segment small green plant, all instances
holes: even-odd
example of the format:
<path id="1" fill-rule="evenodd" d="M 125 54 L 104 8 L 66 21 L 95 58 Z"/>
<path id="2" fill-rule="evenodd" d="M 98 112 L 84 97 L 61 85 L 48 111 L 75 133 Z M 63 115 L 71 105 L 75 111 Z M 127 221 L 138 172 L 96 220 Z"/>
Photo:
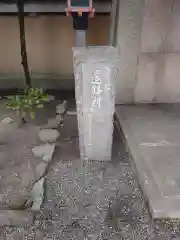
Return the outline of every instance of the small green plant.
<path id="1" fill-rule="evenodd" d="M 34 120 L 35 118 L 35 114 L 36 110 L 44 107 L 43 102 L 47 101 L 49 96 L 47 95 L 49 94 L 44 93 L 43 89 L 39 88 L 29 88 L 27 92 L 26 90 L 23 94 L 12 96 L 8 96 L 7 98 L 6 107 L 15 111 L 21 124 L 26 122 L 26 117 L 30 116 L 29 117 Z"/>

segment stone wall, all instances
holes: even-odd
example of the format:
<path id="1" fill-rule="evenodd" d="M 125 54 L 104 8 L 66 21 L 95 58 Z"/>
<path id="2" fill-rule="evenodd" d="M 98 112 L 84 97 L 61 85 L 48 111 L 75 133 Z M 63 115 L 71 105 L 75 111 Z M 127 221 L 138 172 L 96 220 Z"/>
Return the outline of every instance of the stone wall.
<path id="1" fill-rule="evenodd" d="M 121 0 L 120 5 L 117 44 L 121 56 L 121 60 L 120 64 L 121 68 L 121 74 L 117 83 L 117 96 L 116 101 L 119 105 L 121 103 L 144 102 L 180 102 L 180 82 L 179 78 L 180 72 L 180 0 Z"/>

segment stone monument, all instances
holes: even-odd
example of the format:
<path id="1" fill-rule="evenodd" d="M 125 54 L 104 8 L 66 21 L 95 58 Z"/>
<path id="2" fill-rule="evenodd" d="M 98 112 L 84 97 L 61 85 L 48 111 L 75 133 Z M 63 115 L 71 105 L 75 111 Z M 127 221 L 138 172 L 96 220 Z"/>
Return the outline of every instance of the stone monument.
<path id="1" fill-rule="evenodd" d="M 75 81 L 76 102 L 78 123 L 79 135 L 80 155 L 82 160 L 90 160 L 107 161 L 111 160 L 112 141 L 113 129 L 113 119 L 115 108 L 115 85 L 118 73 L 119 58 L 117 49 L 112 46 L 102 46 L 98 47 L 73 47 L 73 57 Z"/>

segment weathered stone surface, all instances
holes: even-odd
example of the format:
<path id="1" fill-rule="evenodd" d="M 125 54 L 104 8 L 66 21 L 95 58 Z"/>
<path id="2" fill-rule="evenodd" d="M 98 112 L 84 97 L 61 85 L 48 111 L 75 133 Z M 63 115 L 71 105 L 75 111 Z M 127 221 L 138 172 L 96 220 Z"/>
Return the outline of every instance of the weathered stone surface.
<path id="1" fill-rule="evenodd" d="M 0 135 L 0 184 L 0 208 L 13 209 L 21 209 L 26 208 L 26 202 L 28 201 L 29 197 L 33 184 L 36 180 L 36 168 L 39 163 L 34 157 L 31 151 L 32 146 L 37 143 L 37 135 L 38 131 L 36 127 L 25 127 L 27 128 L 16 129 L 18 128 L 11 129 L 11 131 L 5 128 Z M 14 124 L 4 124 L 11 127 Z"/>
<path id="2" fill-rule="evenodd" d="M 47 162 L 51 161 L 55 148 L 55 144 L 50 144 L 48 143 L 43 145 L 37 146 L 35 146 L 32 150 L 33 153 L 35 157 L 37 157 L 41 158 L 45 161 Z"/>
<path id="3" fill-rule="evenodd" d="M 143 6 L 142 24 L 141 41 L 141 45 L 140 49 L 141 53 L 156 53 L 164 51 L 166 51 L 165 47 L 168 31 L 170 26 L 169 25 L 172 15 L 169 13 L 172 11 L 172 7 L 173 1 L 171 0 L 146 0 Z M 169 49 L 169 52 L 175 50 L 173 49 Z"/>
<path id="4" fill-rule="evenodd" d="M 180 153 L 180 138 L 179 131 L 180 127 L 179 114 L 180 106 L 175 107 L 166 105 L 160 106 L 156 105 L 156 107 L 150 106 L 118 106 L 116 112 L 123 131 L 125 136 L 139 175 L 140 183 L 145 196 L 148 200 L 151 213 L 154 218 L 163 218 L 167 219 L 172 218 L 180 218 L 180 179 L 179 175 L 180 169 L 179 159 Z"/>
<path id="5" fill-rule="evenodd" d="M 0 225 L 12 226 L 27 225 L 31 225 L 33 222 L 34 216 L 32 212 L 28 211 L 11 210 L 0 210 Z"/>
<path id="6" fill-rule="evenodd" d="M 0 122 L 0 133 L 4 133 L 11 132 L 17 129 L 17 124 L 15 123 L 8 124 L 3 122 Z"/>
<path id="7" fill-rule="evenodd" d="M 180 67 L 179 69 L 180 60 L 180 55 L 178 54 L 165 54 L 164 58 L 163 56 L 164 62 L 164 64 L 160 70 L 159 68 L 159 71 L 162 77 L 161 78 L 163 79 L 158 79 L 161 91 L 159 91 L 159 95 L 157 97 L 157 102 L 174 103 L 179 103 L 180 101 L 180 94 L 178 90 L 180 88 L 180 84 L 178 80 L 177 81 L 177 77 L 180 73 Z M 164 68 L 164 72 L 163 70 Z"/>
<path id="8" fill-rule="evenodd" d="M 45 173 L 48 166 L 48 164 L 44 162 L 42 162 L 38 164 L 36 168 L 36 179 L 40 179 Z"/>
<path id="9" fill-rule="evenodd" d="M 74 49 L 74 67 L 76 82 L 76 97 L 78 117 L 80 142 L 80 150 L 82 158 L 86 158 L 90 160 L 108 161 L 111 160 L 112 137 L 113 129 L 113 121 L 115 98 L 115 83 L 118 71 L 118 56 L 117 49 L 109 46 L 109 47 L 86 48 Z"/>
<path id="10" fill-rule="evenodd" d="M 155 54 L 151 55 L 140 55 L 139 58 L 139 62 L 137 72 L 137 80 L 136 85 L 134 91 L 134 101 L 137 102 L 151 102 L 156 101 L 157 95 L 158 97 L 159 91 L 158 84 L 156 84 L 157 69 L 159 65 L 160 59 L 159 55 L 158 54 Z M 161 90 L 162 89 L 162 85 L 160 85 Z"/>
<path id="11" fill-rule="evenodd" d="M 6 118 L 4 118 L 1 122 L 6 124 L 10 124 L 13 123 L 13 119 L 8 117 Z"/>
<path id="12" fill-rule="evenodd" d="M 43 201 L 44 193 L 44 178 L 41 178 L 40 180 L 35 183 L 32 190 L 32 194 L 33 204 L 31 208 L 32 211 L 40 211 L 40 208 Z"/>
<path id="13" fill-rule="evenodd" d="M 67 108 L 67 103 L 69 103 L 65 100 L 64 99 L 63 103 L 60 104 L 56 106 L 56 113 L 62 115 L 60 114 L 64 114 Z"/>
<path id="14" fill-rule="evenodd" d="M 56 116 L 56 118 L 49 119 L 47 124 L 42 127 L 42 128 L 47 129 L 56 129 L 60 126 L 61 122 L 61 120 L 59 116 Z"/>
<path id="15" fill-rule="evenodd" d="M 44 142 L 55 142 L 60 135 L 60 134 L 57 130 L 53 129 L 42 129 L 44 130 L 40 130 L 39 135 L 40 140 Z"/>
<path id="16" fill-rule="evenodd" d="M 180 6 L 180 2 L 177 0 L 175 1 L 173 1 L 173 5 L 172 9 L 171 16 L 169 16 L 170 20 L 171 20 L 170 25 L 168 29 L 167 40 L 166 45 L 167 43 L 167 52 L 179 53 L 180 49 L 179 43 L 180 39 L 180 18 L 179 14 Z"/>
<path id="17" fill-rule="evenodd" d="M 136 82 L 137 66 L 139 54 L 139 47 L 141 42 L 142 28 L 142 17 L 146 14 L 143 14 L 145 2 L 141 0 L 121 0 L 119 2 L 119 6 L 117 26 L 116 45 L 120 53 L 120 58 L 119 64 L 120 70 L 118 76 L 118 80 L 116 86 L 116 103 L 120 104 L 127 103 L 132 103 L 133 99 L 133 95 L 134 87 Z"/>

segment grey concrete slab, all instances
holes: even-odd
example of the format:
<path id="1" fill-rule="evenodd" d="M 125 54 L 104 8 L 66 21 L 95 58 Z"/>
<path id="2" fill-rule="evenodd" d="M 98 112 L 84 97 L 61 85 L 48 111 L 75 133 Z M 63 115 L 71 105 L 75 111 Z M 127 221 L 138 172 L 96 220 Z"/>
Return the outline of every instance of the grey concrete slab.
<path id="1" fill-rule="evenodd" d="M 116 114 L 123 132 L 127 141 L 127 144 L 131 153 L 137 170 L 140 184 L 149 205 L 151 213 L 154 218 L 180 218 L 180 106 L 174 107 L 174 105 L 160 105 L 152 106 L 148 105 L 134 106 L 122 106 L 118 105 L 116 108 Z"/>

